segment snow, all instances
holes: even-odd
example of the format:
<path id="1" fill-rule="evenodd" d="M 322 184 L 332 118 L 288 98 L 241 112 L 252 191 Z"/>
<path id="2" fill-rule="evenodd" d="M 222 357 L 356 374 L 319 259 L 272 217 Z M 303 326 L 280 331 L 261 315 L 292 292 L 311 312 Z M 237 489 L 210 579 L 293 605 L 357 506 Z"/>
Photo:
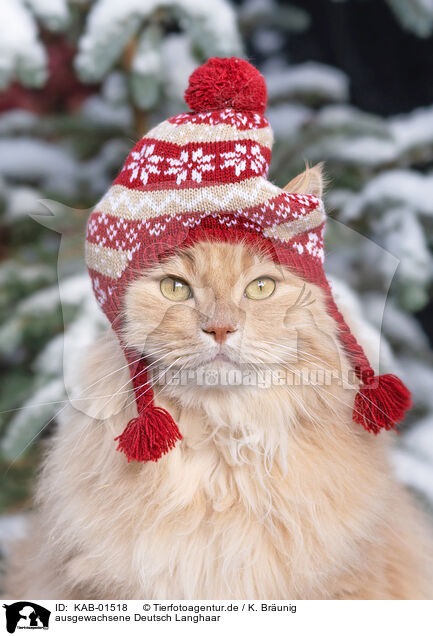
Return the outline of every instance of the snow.
<path id="1" fill-rule="evenodd" d="M 18 412 L 10 421 L 6 431 L 1 440 L 1 449 L 2 455 L 5 459 L 13 461 L 19 457 L 24 453 L 26 449 L 49 423 L 50 421 L 64 405 L 65 401 L 65 388 L 63 378 L 56 378 L 47 382 L 41 387 L 35 390 L 29 399 L 23 404 Z"/>
<path id="2" fill-rule="evenodd" d="M 160 50 L 161 40 L 161 33 L 159 29 L 148 27 L 141 33 L 136 51 L 133 59 L 132 66 L 133 73 L 134 72 L 141 75 L 146 75 L 150 74 L 155 75 L 160 75 L 162 69 L 161 66 Z"/>
<path id="3" fill-rule="evenodd" d="M 269 55 L 283 48 L 284 44 L 284 37 L 280 32 L 274 29 L 266 28 L 260 28 L 255 30 L 253 37 L 254 47 L 264 55 Z"/>
<path id="4" fill-rule="evenodd" d="M 310 120 L 313 116 L 313 111 L 309 108 L 305 106 L 297 104 L 280 103 L 269 108 L 266 114 L 274 133 L 276 139 L 282 139 L 286 140 L 294 137 L 302 126 Z"/>
<path id="5" fill-rule="evenodd" d="M 342 71 L 326 65 L 314 62 L 308 62 L 294 66 L 271 69 L 265 74 L 268 88 L 268 96 L 271 103 L 278 100 L 299 98 L 300 99 L 312 99 L 322 101 L 345 101 L 348 96 L 349 82 L 347 77 Z"/>
<path id="6" fill-rule="evenodd" d="M 78 293 L 68 285 L 62 284 L 61 289 L 61 295 L 62 303 L 70 305 L 76 303 L 78 310 L 71 321 L 64 324 L 64 332 L 51 340 L 35 360 L 34 369 L 37 374 L 48 376 L 61 375 L 67 385 L 71 383 L 66 379 L 75 374 L 78 360 L 95 341 L 100 332 L 109 326 L 106 319 L 95 302 L 89 278 L 86 272 L 81 275 L 76 277 L 74 286 L 78 287 Z"/>
<path id="7" fill-rule="evenodd" d="M 140 36 L 131 67 L 131 84 L 134 102 L 144 110 L 149 110 L 155 107 L 160 97 L 162 82 L 162 65 L 161 46 L 162 34 L 159 27 L 151 25 L 143 30 Z"/>
<path id="8" fill-rule="evenodd" d="M 83 104 L 81 108 L 81 115 L 91 123 L 94 127 L 101 127 L 126 128 L 132 126 L 133 119 L 132 110 L 129 104 L 113 104 L 103 99 L 98 95 L 92 95 Z"/>
<path id="9" fill-rule="evenodd" d="M 416 453 L 418 453 L 430 461 L 433 469 L 433 416 L 428 416 L 419 421 L 415 427 L 414 427 L 405 434 L 404 444 L 408 449 L 412 449 Z"/>
<path id="10" fill-rule="evenodd" d="M 110 139 L 102 148 L 98 155 L 87 161 L 78 161 L 67 148 L 37 139 L 28 138 L 0 138 L 0 174 L 16 182 L 37 185 L 38 189 L 63 197 L 76 196 L 78 190 L 86 187 L 98 197 L 108 186 L 107 168 L 118 169 L 119 157 L 125 156 L 131 144 L 122 131 L 131 124 L 132 118 L 130 106 L 121 107 L 109 104 L 97 96 L 87 99 L 82 110 L 83 120 L 85 116 L 94 125 L 118 127 L 123 140 Z"/>
<path id="11" fill-rule="evenodd" d="M 241 6 L 241 14 L 243 17 L 254 18 L 261 17 L 265 13 L 276 9 L 275 0 L 244 0 Z"/>
<path id="12" fill-rule="evenodd" d="M 431 146 L 433 142 L 433 106 L 417 109 L 411 113 L 392 117 L 385 121 L 377 117 L 360 112 L 353 108 L 346 105 L 330 106 L 321 110 L 317 118 L 317 124 L 331 131 L 340 128 L 352 129 L 357 135 L 349 144 L 346 137 L 341 139 L 341 143 L 337 143 L 329 156 L 333 159 L 354 163 L 360 163 L 370 167 L 378 167 L 411 157 L 427 159 L 431 157 Z"/>
<path id="13" fill-rule="evenodd" d="M 35 131 L 39 122 L 38 117 L 34 114 L 22 109 L 15 109 L 2 113 L 0 116 L 0 136 L 10 136 L 13 134 L 31 133 Z"/>
<path id="14" fill-rule="evenodd" d="M 396 116 L 390 119 L 390 128 L 393 133 L 396 140 L 397 144 L 401 151 L 405 151 L 422 146 L 426 146 L 433 143 L 433 106 L 419 108 L 408 114 Z"/>
<path id="15" fill-rule="evenodd" d="M 17 281 L 35 284 L 41 281 L 50 282 L 52 279 L 52 270 L 50 266 L 42 264 L 33 264 L 27 266 L 11 259 L 10 260 L 4 261 L 0 264 L 0 284 L 6 285 L 9 281 Z"/>
<path id="16" fill-rule="evenodd" d="M 331 159 L 346 163 L 363 164 L 371 168 L 377 168 L 384 164 L 388 164 L 396 160 L 398 155 L 398 150 L 395 144 L 392 140 L 380 139 L 376 137 L 362 137 L 348 141 L 346 137 L 342 137 L 339 144 L 332 140 L 329 150 L 328 157 Z"/>
<path id="17" fill-rule="evenodd" d="M 393 298 L 387 298 L 384 310 L 384 298 L 383 294 L 371 293 L 363 294 L 363 310 L 369 322 L 379 328 L 383 327 L 386 337 L 392 342 L 400 343 L 409 342 L 412 352 L 424 353 L 428 348 L 428 339 L 419 322 L 411 315 L 399 308 Z"/>
<path id="18" fill-rule="evenodd" d="M 378 209 L 396 204 L 406 206 L 427 216 L 433 217 L 433 176 L 426 176 L 411 170 L 396 169 L 384 172 L 371 179 L 362 191 L 354 200 L 346 212 L 351 219 L 360 217 L 371 205 Z"/>
<path id="19" fill-rule="evenodd" d="M 41 86 L 46 78 L 46 56 L 45 51 L 38 39 L 38 30 L 31 13 L 21 0 L 14 0 L 13 2 L 7 1 L 0 2 L 0 87 L 6 87 L 13 77 L 18 76 L 21 81 L 30 86 Z"/>
<path id="20" fill-rule="evenodd" d="M 69 326 L 65 332 L 64 342 L 63 375 L 66 393 L 76 409 L 90 416 L 94 415 L 94 404 L 90 395 L 88 400 L 82 400 L 81 384 L 80 369 L 89 349 L 98 339 L 103 332 L 109 329 L 108 321 L 98 307 L 91 290 L 88 300 L 83 306 L 76 320 Z M 77 393 L 81 398 L 76 401 Z"/>
<path id="21" fill-rule="evenodd" d="M 425 408 L 429 410 L 433 410 L 433 368 L 431 356 L 431 352 L 426 351 L 424 361 L 420 356 L 414 357 L 404 353 L 399 356 L 399 361 L 401 368 L 404 372 L 405 379 L 412 393 L 413 398 L 413 402 L 417 405 L 418 409 Z"/>
<path id="22" fill-rule="evenodd" d="M 398 480 L 408 487 L 410 487 L 424 494 L 433 505 L 433 466 L 432 462 L 415 456 L 410 452 L 403 448 L 396 448 L 391 457 L 394 472 Z"/>
<path id="23" fill-rule="evenodd" d="M 396 285 L 401 305 L 411 311 L 415 311 L 423 307 L 428 299 L 428 289 L 433 277 L 433 261 L 428 242 L 428 230 L 423 223 L 433 217 L 433 176 L 427 176 L 408 170 L 397 169 L 383 172 L 370 180 L 356 196 L 349 197 L 343 205 L 340 219 L 346 223 L 362 218 L 369 221 L 372 238 L 400 261 L 396 279 Z M 383 260 L 379 265 L 380 271 L 385 273 L 388 265 Z"/>
<path id="24" fill-rule="evenodd" d="M 33 294 L 19 303 L 16 309 L 16 315 L 28 315 L 54 312 L 60 301 L 60 297 L 63 304 L 72 305 L 77 305 L 83 302 L 88 296 L 88 286 L 89 288 L 88 276 L 84 277 L 81 273 L 75 276 L 71 276 L 60 282 L 60 286 L 54 285 Z"/>
<path id="25" fill-rule="evenodd" d="M 350 105 L 346 104 L 328 104 L 321 108 L 316 115 L 315 123 L 321 131 L 325 131 L 334 135 L 338 135 L 344 133 L 346 136 L 346 142 L 349 146 L 353 139 L 362 135 L 368 137 L 372 136 L 381 140 L 392 140 L 392 135 L 388 123 L 381 118 L 373 114 L 365 113 Z"/>
<path id="26" fill-rule="evenodd" d="M 18 219 L 41 210 L 38 202 L 41 197 L 41 193 L 36 189 L 23 186 L 24 187 L 16 187 L 10 190 L 8 198 L 5 219 L 9 222 L 13 222 Z"/>
<path id="27" fill-rule="evenodd" d="M 35 14 L 45 25 L 49 29 L 53 31 L 62 30 L 67 26 L 69 19 L 69 12 L 67 2 L 66 0 L 26 0 L 26 4 L 32 8 Z"/>
<path id="28" fill-rule="evenodd" d="M 76 60 L 76 67 L 80 75 L 87 81 L 97 81 L 110 69 L 119 58 L 128 41 L 137 34 L 143 22 L 148 21 L 156 9 L 173 9 L 173 2 L 169 0 L 125 0 L 121 3 L 116 0 L 99 0 L 91 9 L 86 26 L 86 30 L 79 42 L 79 51 Z M 180 26 L 189 32 L 193 40 L 200 44 L 208 57 L 215 55 L 226 56 L 240 54 L 242 49 L 236 23 L 235 12 L 225 0 L 208 0 L 204 3 L 197 0 L 176 0 L 174 13 L 178 18 Z"/>
<path id="29" fill-rule="evenodd" d="M 420 37 L 429 37 L 433 30 L 433 0 L 388 0 L 388 3 L 400 21 L 403 27 Z"/>
<path id="30" fill-rule="evenodd" d="M 274 28 L 277 35 L 281 32 L 304 32 L 310 25 L 311 21 L 309 13 L 305 10 L 290 3 L 275 2 L 275 0 L 244 0 L 239 8 L 238 14 L 240 23 L 243 28 L 242 30 L 247 32 L 252 28 L 265 24 L 270 25 Z M 280 51 L 283 47 L 284 41 L 279 47 Z"/>
<path id="31" fill-rule="evenodd" d="M 6 177 L 23 182 L 33 182 L 37 180 L 41 182 L 41 186 L 47 189 L 54 188 L 61 182 L 63 188 L 73 190 L 73 186 L 79 175 L 79 169 L 78 165 L 71 156 L 70 152 L 45 141 L 27 138 L 2 138 L 0 142 L 0 173 Z"/>
<path id="32" fill-rule="evenodd" d="M 25 449 L 66 403 L 67 395 L 73 395 L 73 387 L 76 383 L 76 372 L 78 361 L 85 353 L 89 345 L 94 342 L 103 329 L 108 328 L 108 321 L 96 305 L 87 271 L 62 280 L 59 286 L 54 285 L 33 294 L 19 304 L 14 317 L 0 331 L 0 343 L 3 335 L 6 343 L 11 341 L 11 329 L 17 328 L 17 338 L 21 332 L 19 317 L 25 315 L 31 316 L 53 311 L 61 300 L 62 305 L 74 306 L 76 310 L 70 323 L 64 324 L 64 333 L 52 339 L 35 360 L 33 368 L 36 380 L 36 386 L 30 397 L 11 420 L 2 440 L 2 454 L 8 459 L 13 460 L 22 453 Z M 38 387 L 37 382 L 41 377 L 45 383 Z M 11 347 L 13 352 L 16 348 L 16 337 Z M 85 412 L 86 404 L 77 405 Z"/>
<path id="33" fill-rule="evenodd" d="M 168 97 L 181 105 L 180 108 L 185 108 L 185 103 L 183 97 L 185 88 L 188 84 L 188 78 L 197 65 L 191 50 L 191 42 L 190 37 L 186 34 L 170 34 L 164 38 L 161 51 L 165 93 Z"/>
<path id="34" fill-rule="evenodd" d="M 53 312 L 59 303 L 59 291 L 57 285 L 55 285 L 37 292 L 20 302 L 16 309 L 16 314 L 21 315 L 39 315 L 45 313 Z"/>
<path id="35" fill-rule="evenodd" d="M 59 375 L 63 373 L 63 364 L 62 366 L 64 350 L 64 335 L 63 333 L 56 336 L 51 340 L 48 343 L 35 360 L 32 367 L 35 373 L 40 375 L 49 376 Z"/>
<path id="36" fill-rule="evenodd" d="M 332 275 L 326 274 L 330 283 L 334 298 L 349 327 L 356 338 L 363 348 L 373 368 L 377 370 L 380 368 L 392 366 L 392 355 L 389 347 L 384 343 L 384 339 L 380 332 L 380 327 L 378 328 L 373 325 L 366 320 L 361 302 L 352 289 L 342 280 Z"/>
<path id="37" fill-rule="evenodd" d="M 8 556 L 12 541 L 19 540 L 26 537 L 28 526 L 28 517 L 24 514 L 17 513 L 13 514 L 0 515 L 0 550 L 3 556 Z"/>
<path id="38" fill-rule="evenodd" d="M 21 342 L 22 336 L 22 330 L 21 323 L 17 320 L 12 319 L 0 326 L 0 351 L 5 358 L 12 357 L 14 356 Z"/>
<path id="39" fill-rule="evenodd" d="M 114 71 L 108 74 L 101 88 L 101 94 L 104 99 L 111 104 L 123 104 L 127 102 L 128 98 L 128 89 L 126 75 L 120 71 Z"/>

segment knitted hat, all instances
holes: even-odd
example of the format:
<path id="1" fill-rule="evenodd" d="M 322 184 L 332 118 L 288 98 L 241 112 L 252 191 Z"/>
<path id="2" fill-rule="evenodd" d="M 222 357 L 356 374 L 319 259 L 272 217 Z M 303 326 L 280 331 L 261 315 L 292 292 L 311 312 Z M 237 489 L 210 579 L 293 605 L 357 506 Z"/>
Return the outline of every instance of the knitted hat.
<path id="1" fill-rule="evenodd" d="M 149 131 L 133 148 L 113 184 L 91 214 L 87 225 L 86 260 L 97 300 L 118 335 L 130 368 L 138 414 L 115 441 L 128 458 L 140 461 L 156 460 L 173 447 L 181 435 L 170 414 L 153 404 L 153 395 L 142 360 L 124 345 L 120 334 L 122 302 L 127 285 L 141 271 L 182 246 L 190 245 L 201 239 L 234 242 L 241 240 L 268 246 L 273 259 L 324 290 L 328 311 L 338 324 L 339 339 L 360 381 L 360 387 L 355 399 L 353 419 L 373 433 L 392 428 L 401 420 L 411 401 L 409 391 L 395 375 L 387 375 L 376 377 L 362 349 L 350 331 L 335 303 L 323 269 L 325 212 L 322 201 L 317 196 L 287 192 L 266 180 L 271 156 L 272 132 L 264 113 L 266 106 L 266 86 L 263 76 L 245 60 L 234 58 L 213 58 L 192 73 L 184 98 L 192 111 L 168 119 Z"/>

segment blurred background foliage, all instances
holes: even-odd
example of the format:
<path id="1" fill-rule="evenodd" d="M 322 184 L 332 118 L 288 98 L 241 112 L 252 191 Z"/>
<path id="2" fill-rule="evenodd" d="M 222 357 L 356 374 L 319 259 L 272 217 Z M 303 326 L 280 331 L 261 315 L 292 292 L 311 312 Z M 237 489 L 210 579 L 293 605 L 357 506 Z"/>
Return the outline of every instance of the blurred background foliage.
<path id="1" fill-rule="evenodd" d="M 87 212 L 111 184 L 131 147 L 150 126 L 185 109 L 183 94 L 191 70 L 211 56 L 245 56 L 260 68 L 267 80 L 269 96 L 268 116 L 275 133 L 271 179 L 282 187 L 309 162 L 325 161 L 330 184 L 327 204 L 330 216 L 345 225 L 331 223 L 327 231 L 328 269 L 374 331 L 382 330 L 382 362 L 401 375 L 414 393 L 414 405 L 395 454 L 395 466 L 400 478 L 433 504 L 433 383 L 431 334 L 433 190 L 433 3 L 422 0 L 307 0 L 288 2 L 276 0 L 93 0 L 18 0 L 0 3 L 0 347 L 2 380 L 0 384 L 0 512 L 13 512 L 25 506 L 40 451 L 37 441 L 48 434 L 66 397 L 63 375 L 64 344 L 86 346 L 101 323 L 83 265 L 81 246 Z M 400 262 L 390 289 L 394 266 L 389 252 Z M 60 202 L 53 217 L 47 199 Z M 62 270 L 58 271 L 60 235 L 62 239 Z M 64 250 L 64 236 L 71 238 L 70 248 Z"/>

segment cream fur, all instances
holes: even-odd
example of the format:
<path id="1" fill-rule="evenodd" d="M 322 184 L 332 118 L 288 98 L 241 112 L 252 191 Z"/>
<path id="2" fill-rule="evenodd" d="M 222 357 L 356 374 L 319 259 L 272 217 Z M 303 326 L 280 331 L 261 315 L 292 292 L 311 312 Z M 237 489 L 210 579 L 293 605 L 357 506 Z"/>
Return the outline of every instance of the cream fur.
<path id="1" fill-rule="evenodd" d="M 4 593 L 8 598 L 143 598 L 384 599 L 433 598 L 431 531 L 407 493 L 393 479 L 387 458 L 393 434 L 369 435 L 350 418 L 356 387 L 345 384 L 257 387 L 156 386 L 156 403 L 170 410 L 182 433 L 183 441 L 156 463 L 128 463 L 113 441 L 136 411 L 125 358 L 111 331 L 91 349 L 76 377 L 83 391 L 60 417 L 59 427 L 47 447 L 36 489 L 31 531 L 16 547 L 8 565 Z M 252 368 L 334 370 L 346 376 L 350 368 L 339 346 L 334 322 L 326 313 L 321 291 L 242 245 L 200 243 L 138 279 L 127 291 L 124 338 L 147 356 L 154 368 L 184 365 L 190 369 L 246 365 Z M 194 287 L 194 298 L 180 304 L 166 301 L 159 292 L 159 279 L 170 274 L 182 277 Z M 242 296 L 247 283 L 264 274 L 277 278 L 277 291 L 266 301 L 249 301 Z M 322 165 L 308 169 L 288 184 L 290 191 L 322 193 Z M 222 348 L 232 363 L 211 361 L 219 347 L 202 329 L 211 324 L 236 328 Z M 296 302 L 304 286 L 303 302 Z"/>
<path id="2" fill-rule="evenodd" d="M 69 406 L 47 448 L 37 489 L 30 537 L 17 546 L 8 568 L 5 595 L 12 598 L 159 598 L 378 599 L 433 598 L 429 538 L 424 522 L 412 501 L 392 477 L 387 458 L 393 433 L 372 436 L 350 420 L 355 387 L 339 386 L 337 382 L 325 388 L 308 386 L 260 388 L 256 387 L 164 387 L 155 402 L 170 410 L 182 433 L 183 441 L 156 463 L 128 463 L 113 441 L 136 411 L 123 354 L 111 332 L 90 350 L 80 375 L 92 414 L 85 414 L 79 400 Z M 131 344 L 144 346 L 150 360 L 157 360 L 162 346 L 168 354 L 161 363 L 168 367 L 178 356 L 191 367 L 205 365 L 217 345 L 200 329 L 210 321 L 233 324 L 239 329 L 227 339 L 226 349 L 237 363 L 324 366 L 349 370 L 336 338 L 336 325 L 325 311 L 321 290 L 310 285 L 312 305 L 292 308 L 304 282 L 243 246 L 203 244 L 191 248 L 135 281 L 127 294 L 125 334 Z M 173 272 L 194 284 L 195 298 L 177 305 L 163 299 L 159 291 L 159 278 Z M 259 275 L 279 275 L 276 293 L 266 301 L 250 301 L 241 295 L 246 283 Z M 289 346 L 295 338 L 304 359 L 297 360 Z"/>

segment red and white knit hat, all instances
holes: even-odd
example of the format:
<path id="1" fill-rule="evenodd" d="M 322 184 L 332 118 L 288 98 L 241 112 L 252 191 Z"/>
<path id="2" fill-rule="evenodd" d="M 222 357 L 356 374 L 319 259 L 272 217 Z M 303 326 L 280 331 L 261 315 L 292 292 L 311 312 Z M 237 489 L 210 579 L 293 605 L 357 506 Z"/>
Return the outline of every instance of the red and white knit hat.
<path id="1" fill-rule="evenodd" d="M 120 339 L 122 301 L 127 285 L 139 272 L 182 246 L 190 245 L 201 239 L 234 242 L 241 240 L 268 246 L 273 259 L 324 290 L 329 312 L 338 324 L 340 341 L 361 383 L 354 405 L 353 419 L 372 432 L 393 428 L 410 405 L 410 393 L 396 376 L 387 375 L 376 377 L 362 349 L 356 341 L 334 301 L 323 268 L 323 236 L 326 217 L 322 201 L 316 196 L 286 192 L 267 180 L 273 135 L 264 113 L 266 106 L 266 85 L 263 76 L 245 60 L 234 58 L 213 58 L 192 73 L 184 98 L 192 111 L 168 119 L 149 131 L 132 149 L 119 175 L 90 216 L 87 227 L 86 260 L 97 300 Z M 129 365 L 136 398 L 138 416 L 129 422 L 124 432 L 117 438 L 118 446 L 130 460 L 145 461 L 158 459 L 181 439 L 181 435 L 169 412 L 153 405 L 153 394 L 146 375 L 144 362 L 122 345 Z"/>

